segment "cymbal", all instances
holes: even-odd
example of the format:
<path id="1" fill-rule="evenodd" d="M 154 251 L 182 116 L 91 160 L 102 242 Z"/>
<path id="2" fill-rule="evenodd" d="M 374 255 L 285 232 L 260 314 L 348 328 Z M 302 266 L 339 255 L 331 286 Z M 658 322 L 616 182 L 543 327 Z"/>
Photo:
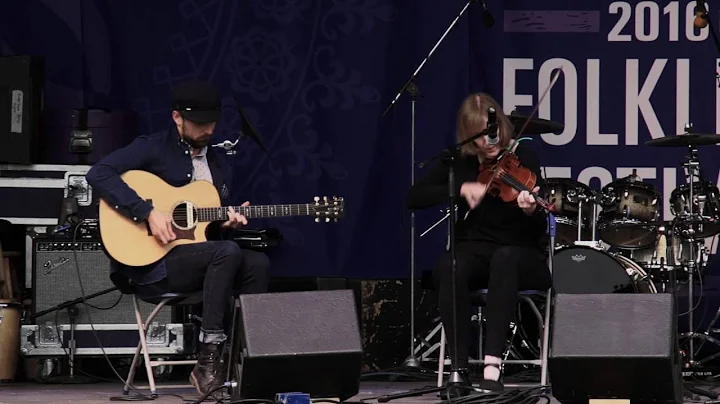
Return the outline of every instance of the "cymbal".
<path id="1" fill-rule="evenodd" d="M 682 147 L 717 144 L 720 143 L 720 134 L 711 134 L 691 133 L 689 134 L 683 134 L 655 139 L 645 142 L 645 145 L 657 147 Z"/>
<path id="2" fill-rule="evenodd" d="M 554 121 L 537 118 L 531 118 L 522 134 L 527 135 L 535 135 L 547 133 L 561 133 L 564 129 L 564 124 Z M 515 128 L 516 132 L 522 129 L 522 127 L 529 116 L 520 115 L 513 111 L 508 117 Z"/>

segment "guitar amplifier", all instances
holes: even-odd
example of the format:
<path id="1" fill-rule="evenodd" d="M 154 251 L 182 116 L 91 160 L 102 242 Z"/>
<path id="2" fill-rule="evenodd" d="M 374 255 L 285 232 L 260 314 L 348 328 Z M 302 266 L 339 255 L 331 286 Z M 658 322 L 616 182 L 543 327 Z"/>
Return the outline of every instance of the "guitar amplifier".
<path id="1" fill-rule="evenodd" d="M 28 237 L 32 263 L 33 314 L 79 298 L 89 295 L 115 287 L 110 278 L 110 261 L 103 249 L 97 228 L 91 226 L 73 242 L 71 234 L 52 234 L 52 228 L 34 228 L 28 231 Z M 118 324 L 136 324 L 134 308 L 131 296 L 122 294 L 116 290 L 109 293 L 88 299 L 86 305 L 81 301 L 76 305 L 78 312 L 76 324 Z M 61 325 L 70 323 L 67 309 L 62 309 L 35 318 L 35 324 L 44 325 L 49 323 Z M 161 324 L 172 323 L 172 307 L 165 306 L 152 321 Z M 147 317 L 155 306 L 141 301 L 140 305 L 143 318 Z M 83 281 L 81 290 L 78 274 Z"/>

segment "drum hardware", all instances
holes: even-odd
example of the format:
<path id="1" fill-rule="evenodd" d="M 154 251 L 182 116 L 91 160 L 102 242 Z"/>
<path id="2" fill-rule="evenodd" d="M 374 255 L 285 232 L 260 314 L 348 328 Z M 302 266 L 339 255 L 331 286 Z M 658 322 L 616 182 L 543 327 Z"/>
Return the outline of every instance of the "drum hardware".
<path id="1" fill-rule="evenodd" d="M 565 178 L 550 178 L 546 180 L 546 187 L 548 191 L 548 201 L 554 205 L 557 225 L 557 246 L 564 246 L 571 245 L 575 242 L 589 238 L 596 239 L 588 233 L 590 229 L 594 235 L 594 224 L 589 221 L 592 215 L 590 211 L 588 203 L 594 198 L 594 193 L 588 186 L 577 181 Z"/>
<path id="2" fill-rule="evenodd" d="M 592 248 L 601 251 L 608 251 L 608 248 L 602 241 L 599 240 L 595 241 L 575 241 L 573 245 Z"/>
<path id="3" fill-rule="evenodd" d="M 687 171 L 687 187 L 673 191 L 675 197 L 671 206 L 677 207 L 682 202 L 677 211 L 674 225 L 679 227 L 679 234 L 692 240 L 700 237 L 705 234 L 702 227 L 698 233 L 691 222 L 697 220 L 694 213 L 696 202 L 703 202 L 707 203 L 708 192 L 700 171 L 700 164 L 697 146 L 715 144 L 720 143 L 720 134 L 698 134 L 692 132 L 692 124 L 687 123 L 685 127 L 685 133 L 680 135 L 653 139 L 645 143 L 645 145 L 659 147 L 688 147 L 687 162 L 683 164 Z M 700 247 L 696 258 L 694 242 L 689 243 L 691 261 L 690 259 L 687 265 L 688 279 L 688 318 L 689 332 L 684 333 L 680 336 L 688 339 L 689 347 L 687 357 L 686 367 L 702 364 L 720 355 L 712 355 L 696 363 L 693 339 L 698 338 L 703 340 L 700 345 L 701 348 L 708 341 L 720 347 L 720 341 L 708 335 L 709 331 L 720 316 L 720 307 L 705 333 L 696 333 L 692 331 L 694 327 L 693 304 L 694 297 L 693 292 L 694 287 L 693 278 L 695 267 L 699 271 L 702 265 L 700 258 L 703 252 Z M 699 192 L 704 187 L 706 192 L 702 194 L 705 198 L 695 200 L 696 187 Z M 703 226 L 705 221 L 700 212 L 699 221 L 699 226 Z M 680 196 L 687 192 L 687 198 L 680 198 Z M 697 184 L 695 179 L 696 175 L 698 179 Z M 705 205 L 702 210 L 706 210 Z"/>

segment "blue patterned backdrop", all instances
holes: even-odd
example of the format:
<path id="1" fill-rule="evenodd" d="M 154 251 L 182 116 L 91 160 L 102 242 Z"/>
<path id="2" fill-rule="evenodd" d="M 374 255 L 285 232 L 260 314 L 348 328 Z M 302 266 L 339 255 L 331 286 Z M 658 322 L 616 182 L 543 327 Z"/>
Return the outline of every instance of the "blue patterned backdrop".
<path id="1" fill-rule="evenodd" d="M 237 156 L 227 156 L 236 169 L 234 193 L 239 203 L 247 199 L 256 204 L 306 202 L 314 196 L 344 196 L 347 202 L 346 217 L 336 225 L 315 224 L 306 218 L 267 221 L 255 225 L 280 227 L 287 241 L 274 258 L 274 274 L 362 277 L 406 277 L 410 253 L 409 215 L 402 203 L 411 179 L 410 102 L 406 94 L 388 116 L 381 116 L 389 102 L 463 7 L 464 0 L 194 0 L 170 1 L 23 0 L 5 4 L 0 17 L 0 54 L 37 54 L 47 58 L 46 106 L 50 108 L 104 107 L 135 110 L 140 116 L 141 134 L 165 129 L 170 123 L 168 92 L 173 83 L 193 77 L 212 81 L 227 94 L 224 115 L 216 140 L 230 139 L 239 126 L 231 95 L 240 99 L 272 154 L 272 161 L 247 139 L 242 142 Z M 720 99 L 714 73 L 719 55 L 704 31 L 691 28 L 694 1 L 642 2 L 486 0 L 497 21 L 492 28 L 482 27 L 480 6 L 473 4 L 420 72 L 417 82 L 422 95 L 417 102 L 417 161 L 425 160 L 452 140 L 456 110 L 463 97 L 471 91 L 489 91 L 510 110 L 528 113 L 558 66 L 565 71 L 538 114 L 566 123 L 564 134 L 535 136 L 533 143 L 550 177 L 570 177 L 598 188 L 638 167 L 638 173 L 662 191 L 665 219 L 671 218 L 667 205 L 670 191 L 684 181 L 679 165 L 685 150 L 643 147 L 645 140 L 680 131 L 685 122 L 692 122 L 698 131 L 720 132 L 717 104 Z M 417 268 L 427 270 L 444 246 L 446 227 L 440 226 L 418 241 Z M 714 182 L 718 177 L 717 149 L 711 145 L 701 151 L 707 176 Z M 438 209 L 418 214 L 418 233 L 443 216 Z"/>

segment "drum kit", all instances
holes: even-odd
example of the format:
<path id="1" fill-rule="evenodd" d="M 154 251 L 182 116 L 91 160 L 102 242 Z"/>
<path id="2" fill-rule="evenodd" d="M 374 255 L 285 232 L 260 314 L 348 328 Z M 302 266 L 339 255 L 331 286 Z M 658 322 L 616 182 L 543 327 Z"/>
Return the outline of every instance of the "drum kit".
<path id="1" fill-rule="evenodd" d="M 555 250 L 553 256 L 553 282 L 556 293 L 675 293 L 679 284 L 688 283 L 688 302 L 689 331 L 680 335 L 686 368 L 698 367 L 720 355 L 712 355 L 700 361 L 695 360 L 694 339 L 701 339 L 697 352 L 706 341 L 720 346 L 720 340 L 709 335 L 715 322 L 720 318 L 720 308 L 705 332 L 694 332 L 693 315 L 693 280 L 702 282 L 703 270 L 707 264 L 709 253 L 705 240 L 720 235 L 720 194 L 717 185 L 703 178 L 698 155 L 698 146 L 720 144 L 720 134 L 698 134 L 690 132 L 689 125 L 684 134 L 650 140 L 645 145 L 655 147 L 683 147 L 689 150 L 684 164 L 688 184 L 675 188 L 669 198 L 670 210 L 675 217 L 670 221 L 662 221 L 662 198 L 658 189 L 637 176 L 635 171 L 628 177 L 621 178 L 597 190 L 571 179 L 550 178 L 546 180 L 548 199 L 555 206 L 556 225 Z"/>

